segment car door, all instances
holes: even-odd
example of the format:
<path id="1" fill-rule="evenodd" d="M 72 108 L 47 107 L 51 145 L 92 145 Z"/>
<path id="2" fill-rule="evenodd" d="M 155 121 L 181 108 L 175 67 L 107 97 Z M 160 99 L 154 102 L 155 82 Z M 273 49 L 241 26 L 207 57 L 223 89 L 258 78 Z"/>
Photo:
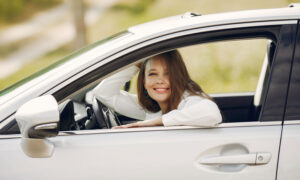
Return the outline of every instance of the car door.
<path id="1" fill-rule="evenodd" d="M 246 122 L 224 123 L 215 128 L 204 128 L 183 126 L 175 127 L 160 127 L 125 129 L 95 130 L 60 132 L 59 136 L 48 139 L 54 143 L 55 150 L 52 156 L 48 158 L 30 158 L 23 153 L 20 146 L 20 138 L 8 135 L 1 137 L 1 152 L 0 175 L 1 179 L 25 179 L 86 179 L 213 179 L 259 179 L 272 180 L 276 179 L 276 174 L 284 108 L 288 87 L 288 81 L 291 63 L 291 57 L 296 25 L 289 22 L 268 22 L 268 27 L 261 23 L 250 23 L 241 27 L 236 24 L 232 26 L 220 26 L 211 31 L 185 35 L 171 39 L 155 42 L 152 46 L 144 47 L 113 61 L 113 66 L 119 62 L 133 62 L 132 56 L 138 59 L 162 51 L 175 48 L 189 44 L 202 43 L 226 39 L 230 39 L 265 36 L 274 38 L 277 44 L 274 57 L 272 62 L 265 92 L 262 96 L 263 101 L 258 121 Z M 91 73 L 81 77 L 69 85 L 54 93 L 55 98 L 59 101 L 64 98 L 65 94 L 72 93 L 72 87 L 86 86 L 87 78 L 93 77 Z M 91 72 L 96 74 L 108 67 L 113 68 L 108 65 Z"/>
<path id="2" fill-rule="evenodd" d="M 22 151 L 20 147 L 20 139 L 11 139 L 1 140 L 6 146 L 1 149 L 1 154 L 6 153 L 6 156 L 1 155 L 1 178 L 6 179 L 23 179 L 27 177 L 31 179 L 151 179 L 181 179 L 185 178 L 192 179 L 206 178 L 213 179 L 223 179 L 225 175 L 233 179 L 251 179 L 255 178 L 264 179 L 275 179 L 276 168 L 278 151 L 281 127 L 280 123 L 262 126 L 260 123 L 239 124 L 239 126 L 235 125 L 229 125 L 211 129 L 191 128 L 193 127 L 167 128 L 162 127 L 150 128 L 141 128 L 138 130 L 102 130 L 68 135 L 63 133 L 58 137 L 50 139 L 55 145 L 54 154 L 49 158 L 31 158 L 26 156 Z M 259 157 L 268 159 L 265 163 L 255 165 L 255 161 Z"/>

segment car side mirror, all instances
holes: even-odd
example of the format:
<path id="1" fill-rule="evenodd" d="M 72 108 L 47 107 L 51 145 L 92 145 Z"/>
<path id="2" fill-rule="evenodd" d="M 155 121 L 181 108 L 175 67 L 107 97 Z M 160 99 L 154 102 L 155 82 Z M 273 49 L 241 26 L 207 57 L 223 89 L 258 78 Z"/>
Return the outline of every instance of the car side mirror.
<path id="1" fill-rule="evenodd" d="M 35 158 L 48 157 L 52 156 L 54 149 L 54 144 L 46 138 L 55 136 L 58 134 L 59 124 L 59 118 L 60 120 L 58 105 L 56 99 L 51 95 L 47 95 L 38 97 L 29 101 L 20 107 L 16 113 L 16 119 L 18 123 L 22 136 L 21 145 L 22 149 L 26 155 L 30 156 Z"/>

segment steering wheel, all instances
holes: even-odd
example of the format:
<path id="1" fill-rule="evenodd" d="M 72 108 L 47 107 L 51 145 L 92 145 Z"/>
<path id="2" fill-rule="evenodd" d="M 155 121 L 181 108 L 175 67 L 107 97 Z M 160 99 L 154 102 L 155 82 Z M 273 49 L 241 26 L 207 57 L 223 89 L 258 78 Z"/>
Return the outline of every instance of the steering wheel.
<path id="1" fill-rule="evenodd" d="M 116 114 L 110 109 L 93 96 L 92 105 L 92 107 L 94 115 L 96 122 L 100 129 L 109 129 L 115 126 L 121 125 Z"/>

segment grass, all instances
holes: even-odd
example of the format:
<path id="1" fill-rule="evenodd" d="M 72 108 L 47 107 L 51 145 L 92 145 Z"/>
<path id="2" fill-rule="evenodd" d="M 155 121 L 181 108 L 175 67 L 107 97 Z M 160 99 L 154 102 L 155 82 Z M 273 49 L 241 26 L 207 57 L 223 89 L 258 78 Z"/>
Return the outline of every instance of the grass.
<path id="1" fill-rule="evenodd" d="M 231 41 L 212 43 L 181 48 L 180 51 L 185 59 L 185 62 L 188 69 L 193 80 L 195 80 L 206 92 L 211 93 L 238 92 L 244 92 L 255 91 L 256 86 L 264 57 L 266 51 L 267 41 L 262 39 L 256 39 L 254 40 L 249 40 Z"/>
<path id="2" fill-rule="evenodd" d="M 206 92 L 210 93 L 221 92 L 230 92 L 251 91 L 255 90 L 257 80 L 265 49 L 265 42 L 261 41 L 242 43 L 218 43 L 210 44 L 199 47 L 194 47 L 184 48 L 180 50 L 183 55 L 192 78 L 200 84 Z M 177 15 L 188 11 L 197 12 L 201 14 L 205 14 L 239 10 L 284 7 L 291 3 L 290 0 L 267 0 L 263 1 L 257 0 L 228 0 L 222 3 L 218 0 L 184 0 L 179 1 L 169 0 L 119 0 L 117 4 L 112 8 L 106 11 L 98 22 L 88 29 L 88 41 L 91 43 L 126 29 L 131 26 L 163 17 Z M 0 80 L 0 90 L 37 71 L 40 69 L 49 65 L 71 52 L 70 46 L 65 46 L 40 58 L 25 66 L 19 71 L 8 78 Z M 131 92 L 135 92 L 134 88 L 132 88 Z M 5 50 L 0 51 L 5 52 Z"/>

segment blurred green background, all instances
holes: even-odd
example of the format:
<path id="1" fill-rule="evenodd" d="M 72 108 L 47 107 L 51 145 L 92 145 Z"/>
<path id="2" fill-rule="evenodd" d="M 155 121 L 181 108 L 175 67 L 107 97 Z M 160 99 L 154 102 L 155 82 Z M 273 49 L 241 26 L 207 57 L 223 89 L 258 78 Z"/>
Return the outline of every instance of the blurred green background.
<path id="1" fill-rule="evenodd" d="M 180 49 L 183 55 L 189 70 L 193 77 L 203 88 L 207 93 L 228 92 L 241 92 L 254 91 L 265 51 L 266 44 L 266 40 L 255 40 L 253 44 L 251 40 L 246 42 L 228 43 L 218 43 L 201 46 L 199 50 L 193 50 L 194 47 Z M 119 0 L 103 13 L 96 23 L 88 27 L 86 33 L 88 44 L 92 43 L 111 35 L 124 30 L 131 26 L 152 20 L 180 14 L 191 11 L 200 13 L 204 15 L 214 13 L 252 9 L 275 8 L 285 7 L 292 3 L 296 3 L 298 1 L 286 0 L 219 0 Z M 38 13 L 47 10 L 64 2 L 64 0 L 0 0 L 0 32 L 5 29 L 14 25 L 25 21 L 33 17 Z M 72 42 L 28 63 L 15 73 L 3 79 L 0 79 L 0 90 L 1 90 L 55 62 L 74 51 Z M 26 44 L 27 40 L 18 43 L 14 43 L 0 48 L 0 61 L 15 50 Z M 206 55 L 206 61 L 199 63 L 199 59 L 202 55 Z M 88 7 L 88 2 L 83 0 L 84 5 Z M 239 58 L 242 54 L 237 52 L 242 52 L 244 58 Z M 225 57 L 226 61 L 219 61 Z M 252 52 L 247 53 L 250 47 Z"/>
<path id="2" fill-rule="evenodd" d="M 24 21 L 28 19 L 38 12 L 45 10 L 46 10 L 63 2 L 61 1 L 63 0 L 1 0 L 0 3 L 0 24 L 3 29 L 3 26 L 9 25 Z"/>

